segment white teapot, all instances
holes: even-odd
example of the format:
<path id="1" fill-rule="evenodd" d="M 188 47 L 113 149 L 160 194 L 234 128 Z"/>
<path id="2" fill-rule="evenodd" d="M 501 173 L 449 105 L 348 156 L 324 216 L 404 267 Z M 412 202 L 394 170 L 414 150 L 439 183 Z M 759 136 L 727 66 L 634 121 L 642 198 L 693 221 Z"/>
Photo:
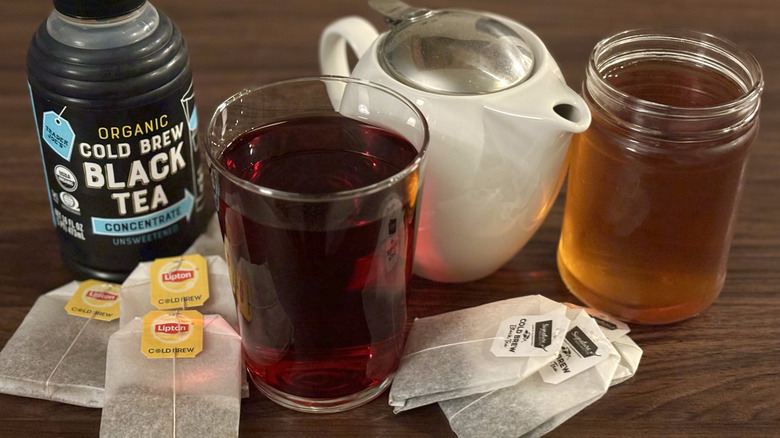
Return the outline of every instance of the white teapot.
<path id="1" fill-rule="evenodd" d="M 462 282 L 480 279 L 498 270 L 524 246 L 544 220 L 561 187 L 566 171 L 566 155 L 572 134 L 584 131 L 590 123 L 590 112 L 581 97 L 567 86 L 558 67 L 540 39 L 526 27 L 499 15 L 461 10 L 430 10 L 414 8 L 396 0 L 369 0 L 370 6 L 386 15 L 391 30 L 380 35 L 368 21 L 359 17 L 345 17 L 329 25 L 322 33 L 319 50 L 322 74 L 352 76 L 384 85 L 402 94 L 418 106 L 429 124 L 430 137 L 415 255 L 414 273 L 428 279 L 443 282 Z M 346 42 L 360 59 L 350 73 Z"/>

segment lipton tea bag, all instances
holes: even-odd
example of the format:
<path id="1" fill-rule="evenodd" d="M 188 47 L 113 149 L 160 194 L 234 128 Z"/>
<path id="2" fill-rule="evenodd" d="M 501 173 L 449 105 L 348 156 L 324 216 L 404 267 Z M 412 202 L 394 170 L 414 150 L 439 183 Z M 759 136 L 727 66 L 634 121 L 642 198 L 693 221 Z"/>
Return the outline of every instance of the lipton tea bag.
<path id="1" fill-rule="evenodd" d="M 440 402 L 439 405 L 446 416 L 454 432 L 461 438 L 539 437 L 550 431 L 604 395 L 610 386 L 621 357 L 593 319 L 583 309 L 570 309 L 566 313 L 572 320 L 559 353 L 556 358 L 531 376 L 515 385 L 480 394 Z"/>
<path id="2" fill-rule="evenodd" d="M 137 317 L 142 317 L 150 311 L 157 309 L 177 309 L 181 310 L 196 309 L 204 314 L 219 314 L 237 331 L 238 327 L 236 302 L 234 296 L 227 265 L 224 259 L 217 256 L 204 257 L 195 254 L 159 259 L 152 262 L 146 262 L 139 264 L 122 285 L 122 303 L 120 315 L 120 327 Z M 249 397 L 249 384 L 244 375 L 243 397 Z"/>
<path id="3" fill-rule="evenodd" d="M 105 406 L 102 413 L 100 437 L 234 437 L 238 435 L 241 387 L 244 374 L 242 362 L 240 337 L 224 319 L 217 315 L 201 315 L 196 311 L 152 311 L 143 318 L 136 318 L 126 324 L 110 338 L 107 355 Z"/>
<path id="4" fill-rule="evenodd" d="M 119 285 L 91 280 L 80 283 L 75 281 L 62 286 L 39 297 L 19 327 L 0 353 L 0 392 L 20 396 L 44 399 L 88 407 L 103 407 L 107 346 L 109 338 L 119 327 L 118 315 Z"/>
<path id="5" fill-rule="evenodd" d="M 143 317 L 147 312 L 158 309 L 196 309 L 205 314 L 219 314 L 235 328 L 237 328 L 236 306 L 231 286 L 226 262 L 218 256 L 203 257 L 198 255 L 187 255 L 140 263 L 122 284 L 122 304 L 120 314 L 120 327 L 139 317 Z"/>
<path id="6" fill-rule="evenodd" d="M 402 358 L 391 388 L 389 402 L 396 413 L 424 405 L 514 385 L 536 372 L 556 357 L 570 322 L 565 315 L 566 307 L 539 295 L 532 295 L 414 320 Z"/>

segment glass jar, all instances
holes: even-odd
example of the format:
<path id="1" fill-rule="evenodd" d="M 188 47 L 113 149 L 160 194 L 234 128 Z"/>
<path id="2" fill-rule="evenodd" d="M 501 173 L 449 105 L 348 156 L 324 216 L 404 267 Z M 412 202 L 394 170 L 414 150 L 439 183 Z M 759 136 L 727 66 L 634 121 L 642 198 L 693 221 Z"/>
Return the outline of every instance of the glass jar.
<path id="1" fill-rule="evenodd" d="M 763 81 L 760 66 L 749 53 L 734 44 L 711 35 L 685 30 L 629 30 L 599 42 L 591 54 L 582 93 L 592 113 L 591 127 L 572 141 L 566 203 L 558 254 L 559 272 L 570 291 L 585 303 L 631 322 L 650 324 L 670 323 L 694 316 L 712 304 L 724 285 L 729 248 L 752 142 L 756 134 Z"/>

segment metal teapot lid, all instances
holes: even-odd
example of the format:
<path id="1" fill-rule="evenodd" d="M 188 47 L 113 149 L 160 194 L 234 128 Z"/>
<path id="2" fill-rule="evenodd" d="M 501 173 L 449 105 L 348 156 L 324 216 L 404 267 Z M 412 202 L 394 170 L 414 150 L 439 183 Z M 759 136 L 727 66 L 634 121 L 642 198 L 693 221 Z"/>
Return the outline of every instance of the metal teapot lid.
<path id="1" fill-rule="evenodd" d="M 398 0 L 369 0 L 369 5 L 384 15 L 392 28 L 378 48 L 379 61 L 385 71 L 399 81 L 411 87 L 432 93 L 463 95 L 484 94 L 503 90 L 521 83 L 531 75 L 534 62 L 533 52 L 527 42 L 508 26 L 493 18 L 476 12 L 461 10 L 431 10 L 412 7 Z"/>

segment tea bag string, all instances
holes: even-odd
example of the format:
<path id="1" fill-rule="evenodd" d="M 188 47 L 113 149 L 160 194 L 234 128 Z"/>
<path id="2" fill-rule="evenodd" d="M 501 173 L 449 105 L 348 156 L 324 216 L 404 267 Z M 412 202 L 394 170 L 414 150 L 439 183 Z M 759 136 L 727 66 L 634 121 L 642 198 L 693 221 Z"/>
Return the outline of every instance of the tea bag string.
<path id="1" fill-rule="evenodd" d="M 50 398 L 52 394 L 51 393 L 50 383 L 53 377 L 59 369 L 62 364 L 67 356 L 78 340 L 86 328 L 89 323 L 94 319 L 96 312 L 92 312 L 90 316 L 86 320 L 64 353 L 47 378 L 45 384 L 44 388 L 44 392 L 47 398 Z"/>
<path id="2" fill-rule="evenodd" d="M 172 415 L 172 437 L 175 438 L 177 433 L 177 371 L 176 367 L 178 350 L 174 349 L 171 359 L 172 367 Z M 172 313 L 180 330 L 182 325 L 179 318 L 179 312 L 186 311 L 187 309 L 187 301 L 183 300 L 180 309 L 177 309 Z M 184 261 L 185 256 L 182 253 L 176 261 L 176 264 L 172 270 L 174 271 L 180 269 Z M 210 323 L 208 325 L 204 323 L 203 328 L 204 330 Z"/>
<path id="3" fill-rule="evenodd" d="M 177 350 L 174 350 L 172 356 L 172 430 L 172 437 L 175 438 L 177 430 L 177 412 L 176 408 L 177 404 L 177 388 L 176 383 L 177 379 L 176 368 L 176 360 Z M 181 325 L 179 318 L 179 311 L 186 311 L 186 301 L 182 301 L 182 308 L 175 310 L 174 314 L 179 330 Z M 177 267 L 174 269 L 178 269 L 181 265 L 183 261 L 183 256 L 179 258 Z"/>
<path id="4" fill-rule="evenodd" d="M 175 349 L 172 356 L 172 437 L 175 438 L 177 430 L 177 416 L 176 407 L 177 403 L 176 370 L 176 355 L 177 353 Z M 179 309 L 174 312 L 178 326 L 181 325 L 178 318 Z M 186 306 L 183 303 L 182 307 Z"/>
<path id="5" fill-rule="evenodd" d="M 172 437 L 176 438 L 177 426 L 177 387 L 176 383 L 177 381 L 176 362 L 177 350 L 174 350 L 172 356 L 172 430 L 173 428 Z M 182 301 L 181 309 L 176 309 L 173 313 L 177 323 L 180 327 L 179 312 L 182 311 L 186 311 L 187 301 Z M 182 255 L 178 258 L 176 266 L 173 269 L 174 271 L 179 269 L 183 263 L 184 259 L 184 255 Z"/>
<path id="6" fill-rule="evenodd" d="M 503 339 L 503 337 L 490 337 L 484 338 L 458 342 L 440 345 L 435 346 L 416 351 L 403 356 L 402 359 L 421 353 L 446 347 L 488 341 L 493 341 L 497 339 Z M 472 405 L 478 402 L 484 398 L 491 395 L 495 390 L 486 393 L 477 399 L 468 404 L 459 410 L 449 418 L 450 423 L 453 418 L 463 411 L 467 409 Z"/>
<path id="7" fill-rule="evenodd" d="M 498 339 L 503 339 L 503 337 L 490 337 L 486 338 L 464 341 L 439 345 L 430 347 L 420 350 L 409 353 L 403 356 L 402 359 L 406 358 L 425 352 L 442 348 L 459 345 L 481 342 L 488 341 L 492 341 Z"/>

